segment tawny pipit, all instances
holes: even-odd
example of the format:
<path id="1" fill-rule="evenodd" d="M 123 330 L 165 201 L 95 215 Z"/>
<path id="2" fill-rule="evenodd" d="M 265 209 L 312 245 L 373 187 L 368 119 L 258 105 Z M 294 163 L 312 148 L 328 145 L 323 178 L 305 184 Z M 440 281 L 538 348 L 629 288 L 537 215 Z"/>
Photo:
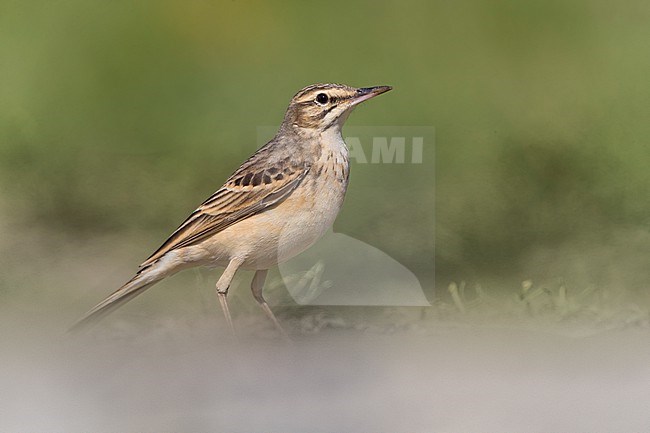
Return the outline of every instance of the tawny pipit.
<path id="1" fill-rule="evenodd" d="M 279 331 L 286 335 L 262 295 L 263 286 L 269 268 L 302 252 L 319 239 L 333 223 L 340 209 L 347 189 L 349 170 L 348 151 L 341 135 L 341 128 L 350 113 L 357 104 L 390 90 L 388 86 L 357 88 L 335 84 L 316 84 L 302 89 L 293 97 L 276 136 L 241 165 L 220 189 L 195 210 L 152 256 L 145 261 L 132 279 L 88 312 L 74 327 L 83 325 L 110 312 L 157 282 L 185 268 L 203 265 L 224 266 L 225 270 L 216 284 L 217 293 L 230 330 L 235 333 L 227 301 L 228 290 L 237 269 L 256 270 L 251 286 L 254 298 Z"/>

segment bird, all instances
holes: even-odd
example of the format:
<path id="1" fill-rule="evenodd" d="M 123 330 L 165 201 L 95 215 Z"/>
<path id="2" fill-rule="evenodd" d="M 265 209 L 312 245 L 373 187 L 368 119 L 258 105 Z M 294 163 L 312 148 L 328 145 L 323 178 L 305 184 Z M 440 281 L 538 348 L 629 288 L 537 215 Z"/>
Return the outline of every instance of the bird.
<path id="1" fill-rule="evenodd" d="M 243 163 L 225 182 L 221 187 L 198 207 L 139 268 L 131 279 L 91 309 L 72 326 L 71 330 L 86 328 L 160 281 L 184 269 L 200 266 L 221 267 L 225 268 L 216 284 L 216 291 L 230 334 L 236 335 L 227 299 L 228 291 L 235 275 L 239 269 L 255 271 L 251 285 L 253 297 L 281 335 L 288 339 L 288 335 L 263 297 L 263 288 L 269 269 L 301 253 L 315 243 L 332 225 L 342 206 L 348 185 L 350 168 L 348 149 L 342 137 L 342 127 L 350 114 L 358 104 L 391 90 L 390 85 L 357 88 L 341 84 L 314 84 L 301 89 L 292 98 L 276 135 Z"/>

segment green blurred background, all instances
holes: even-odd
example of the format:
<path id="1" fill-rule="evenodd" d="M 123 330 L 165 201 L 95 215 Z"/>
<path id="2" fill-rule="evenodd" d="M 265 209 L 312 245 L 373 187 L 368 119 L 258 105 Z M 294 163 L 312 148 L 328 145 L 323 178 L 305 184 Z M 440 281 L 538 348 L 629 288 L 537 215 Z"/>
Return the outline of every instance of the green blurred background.
<path id="1" fill-rule="evenodd" d="M 301 87 L 316 82 L 339 82 L 359 86 L 390 84 L 396 90 L 354 112 L 347 125 L 434 126 L 436 131 L 436 178 L 429 195 L 412 194 L 403 176 L 382 177 L 379 184 L 399 192 L 399 208 L 377 204 L 377 209 L 357 207 L 366 183 L 363 168 L 353 169 L 350 196 L 335 228 L 375 244 L 415 270 L 429 291 L 433 278 L 439 285 L 461 280 L 490 285 L 492 290 L 515 290 L 523 279 L 580 288 L 591 285 L 606 287 L 645 300 L 650 277 L 650 147 L 650 4 L 646 1 L 441 1 L 333 2 L 193 1 L 91 2 L 78 0 L 50 2 L 4 0 L 0 2 L 0 232 L 1 288 L 6 297 L 57 299 L 72 288 L 86 291 L 79 311 L 122 282 L 153 249 L 257 147 L 257 127 L 279 124 L 290 97 Z M 428 265 L 433 243 L 408 224 L 415 214 L 435 225 L 436 269 Z"/>

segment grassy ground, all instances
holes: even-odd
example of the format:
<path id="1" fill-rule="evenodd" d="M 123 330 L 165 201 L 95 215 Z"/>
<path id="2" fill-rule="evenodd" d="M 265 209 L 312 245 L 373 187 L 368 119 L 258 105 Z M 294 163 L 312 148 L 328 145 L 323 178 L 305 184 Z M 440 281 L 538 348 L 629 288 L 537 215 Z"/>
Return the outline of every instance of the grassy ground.
<path id="1" fill-rule="evenodd" d="M 278 315 L 296 341 L 286 346 L 253 302 L 244 279 L 233 287 L 231 299 L 240 342 L 230 341 L 212 287 L 216 271 L 185 272 L 147 292 L 104 321 L 90 334 L 71 336 L 64 331 L 78 316 L 128 276 L 142 251 L 132 237 L 99 237 L 71 239 L 67 235 L 40 230 L 23 231 L 5 223 L 0 257 L 4 265 L 0 327 L 2 431 L 95 432 L 223 431 L 244 432 L 364 431 L 383 432 L 579 432 L 646 431 L 650 352 L 646 343 L 650 333 L 648 310 L 635 296 L 625 298 L 620 290 L 538 285 L 528 280 L 512 290 L 455 283 L 440 289 L 431 307 L 276 307 Z"/>

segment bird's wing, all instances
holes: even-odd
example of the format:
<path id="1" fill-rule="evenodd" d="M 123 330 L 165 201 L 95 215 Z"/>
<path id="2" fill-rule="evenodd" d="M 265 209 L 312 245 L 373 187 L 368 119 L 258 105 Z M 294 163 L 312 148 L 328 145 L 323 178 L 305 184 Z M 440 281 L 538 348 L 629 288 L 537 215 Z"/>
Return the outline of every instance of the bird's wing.
<path id="1" fill-rule="evenodd" d="M 176 231 L 142 264 L 141 268 L 149 266 L 169 251 L 198 243 L 206 238 L 219 232 L 236 223 L 261 212 L 279 203 L 289 196 L 305 177 L 310 168 L 309 164 L 292 162 L 289 158 L 278 161 L 274 164 L 267 164 L 262 168 L 252 159 L 243 165 L 226 181 L 225 185 L 210 197 L 186 219 Z"/>

